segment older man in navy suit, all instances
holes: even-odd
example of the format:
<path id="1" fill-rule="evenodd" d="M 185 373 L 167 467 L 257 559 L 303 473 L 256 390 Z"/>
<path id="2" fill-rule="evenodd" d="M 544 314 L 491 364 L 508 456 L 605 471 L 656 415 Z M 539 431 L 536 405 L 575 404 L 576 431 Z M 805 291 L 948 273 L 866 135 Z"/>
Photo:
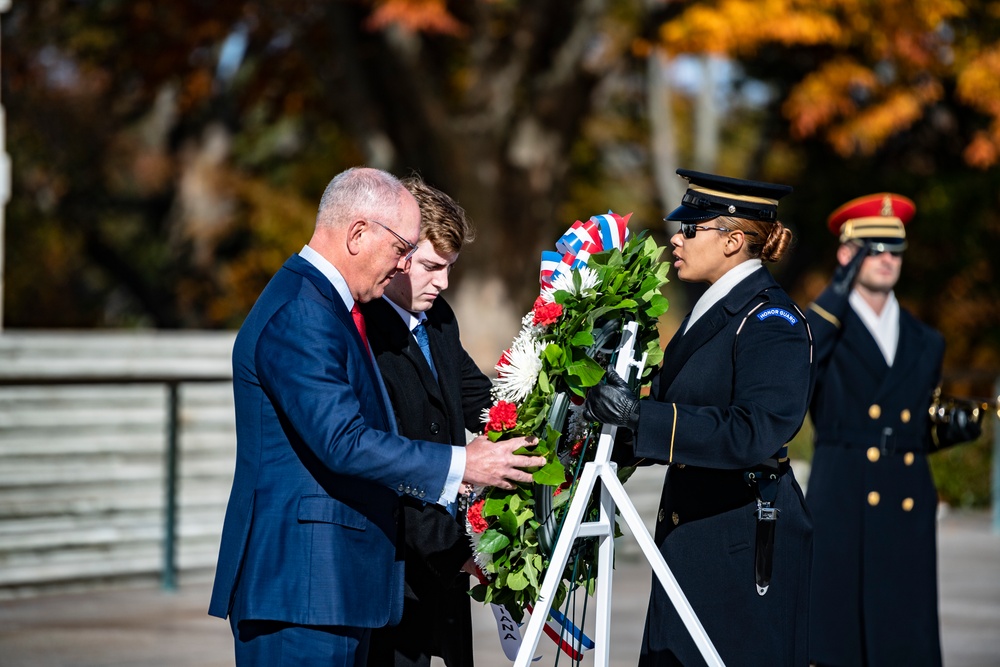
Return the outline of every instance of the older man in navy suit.
<path id="1" fill-rule="evenodd" d="M 531 475 L 521 469 L 543 464 L 545 459 L 512 453 L 529 443 L 520 438 L 496 444 L 481 436 L 464 448 L 402 438 L 395 434 L 395 419 L 369 348 L 358 303 L 379 298 L 394 274 L 407 269 L 419 235 L 420 213 L 417 202 L 394 176 L 378 170 L 358 168 L 345 171 L 331 181 L 321 199 L 314 235 L 300 253 L 290 258 L 268 284 L 238 333 L 233 354 L 237 436 L 237 460 L 209 613 L 231 619 L 237 665 L 365 665 L 370 629 L 399 622 L 403 604 L 403 563 L 397 551 L 401 494 L 444 505 L 456 500 L 461 482 L 512 488 L 514 483 L 531 481 Z"/>

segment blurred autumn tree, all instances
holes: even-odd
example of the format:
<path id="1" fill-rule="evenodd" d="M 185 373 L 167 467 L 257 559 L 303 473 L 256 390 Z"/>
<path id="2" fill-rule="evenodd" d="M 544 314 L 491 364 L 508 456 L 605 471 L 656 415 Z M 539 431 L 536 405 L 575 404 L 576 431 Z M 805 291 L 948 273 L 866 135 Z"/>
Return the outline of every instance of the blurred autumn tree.
<path id="1" fill-rule="evenodd" d="M 8 111 L 8 146 L 14 162 L 14 194 L 8 209 L 6 327 L 73 326 L 236 327 L 273 271 L 309 238 L 319 196 L 330 178 L 348 165 L 367 164 L 405 175 L 414 170 L 455 197 L 467 208 L 480 233 L 461 264 L 498 279 L 526 309 L 534 295 L 538 252 L 574 219 L 613 207 L 633 211 L 650 205 L 641 191 L 641 168 L 629 163 L 616 171 L 620 196 L 606 192 L 596 210 L 563 212 L 574 167 L 593 185 L 601 179 L 602 144 L 620 143 L 618 127 L 593 125 L 601 109 L 613 106 L 615 93 L 598 90 L 629 55 L 630 38 L 641 14 L 633 3 L 570 0 L 453 2 L 448 10 L 442 0 L 311 1 L 103 0 L 41 0 L 15 3 L 3 19 L 3 95 Z"/>
<path id="2" fill-rule="evenodd" d="M 16 0 L 2 21 L 2 81 L 14 178 L 13 198 L 7 209 L 5 326 L 77 326 L 236 327 L 271 273 L 308 238 L 319 193 L 335 172 L 361 162 L 403 174 L 415 170 L 456 197 L 469 211 L 480 233 L 456 272 L 500 285 L 521 313 L 531 300 L 539 251 L 573 219 L 612 208 L 650 226 L 676 203 L 676 166 L 694 166 L 736 176 L 791 183 L 797 192 L 782 202 L 782 218 L 796 231 L 797 249 L 775 271 L 800 301 L 809 302 L 832 270 L 835 239 L 825 231 L 825 218 L 839 203 L 868 192 L 891 189 L 913 197 L 919 206 L 898 294 L 905 304 L 947 336 L 949 369 L 981 369 L 964 387 L 982 393 L 981 379 L 1000 370 L 1000 306 L 994 261 L 1000 204 L 1000 3 L 965 0 L 451 0 L 343 0 L 336 2 L 250 0 Z"/>
<path id="3" fill-rule="evenodd" d="M 670 55 L 705 53 L 729 58 L 741 66 L 733 84 L 766 83 L 768 94 L 752 129 L 754 149 L 743 152 L 742 163 L 728 167 L 739 174 L 792 183 L 796 193 L 782 202 L 783 218 L 794 228 L 798 241 L 782 276 L 800 301 L 808 302 L 819 292 L 832 270 L 835 238 L 826 231 L 825 217 L 840 204 L 859 195 L 885 190 L 901 192 L 916 200 L 918 215 L 908 231 L 910 244 L 897 294 L 918 316 L 944 332 L 948 342 L 946 364 L 953 392 L 988 395 L 1000 367 L 1000 299 L 996 258 L 1000 230 L 1000 3 L 959 0 L 709 0 L 665 3 L 655 45 Z"/>

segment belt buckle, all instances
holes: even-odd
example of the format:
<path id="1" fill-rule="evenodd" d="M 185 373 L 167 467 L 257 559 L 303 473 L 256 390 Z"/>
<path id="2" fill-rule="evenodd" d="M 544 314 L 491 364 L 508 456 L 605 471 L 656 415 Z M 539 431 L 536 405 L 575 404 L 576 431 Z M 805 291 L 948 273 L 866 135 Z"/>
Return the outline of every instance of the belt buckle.
<path id="1" fill-rule="evenodd" d="M 893 436 L 893 431 L 891 427 L 885 427 L 882 432 L 879 449 L 880 449 L 881 454 L 886 455 L 894 454 L 895 446 L 895 439 Z M 889 445 L 890 441 L 892 444 L 892 449 Z"/>
<path id="2" fill-rule="evenodd" d="M 756 517 L 758 521 L 777 521 L 780 511 L 777 507 L 772 507 L 770 502 L 766 502 L 759 499 L 757 501 Z"/>

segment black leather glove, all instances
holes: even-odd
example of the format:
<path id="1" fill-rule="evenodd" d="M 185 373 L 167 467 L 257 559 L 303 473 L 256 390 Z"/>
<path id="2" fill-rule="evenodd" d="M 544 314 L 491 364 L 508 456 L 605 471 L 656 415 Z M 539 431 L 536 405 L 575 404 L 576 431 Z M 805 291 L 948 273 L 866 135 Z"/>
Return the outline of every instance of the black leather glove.
<path id="1" fill-rule="evenodd" d="M 868 246 L 865 242 L 857 251 L 850 261 L 845 265 L 839 265 L 834 272 L 831 283 L 831 287 L 834 292 L 841 296 L 848 294 L 852 288 L 862 263 L 868 254 Z"/>
<path id="2" fill-rule="evenodd" d="M 588 420 L 600 422 L 606 424 L 626 427 L 634 431 L 638 426 L 639 400 L 628 386 L 627 382 L 612 369 L 608 369 L 606 376 L 606 382 L 590 389 L 584 404 L 584 415 Z"/>
<path id="3" fill-rule="evenodd" d="M 949 410 L 947 422 L 935 424 L 931 427 L 936 429 L 938 449 L 944 448 L 978 439 L 982 433 L 981 425 L 970 417 L 966 411 L 960 408 L 953 407 Z"/>

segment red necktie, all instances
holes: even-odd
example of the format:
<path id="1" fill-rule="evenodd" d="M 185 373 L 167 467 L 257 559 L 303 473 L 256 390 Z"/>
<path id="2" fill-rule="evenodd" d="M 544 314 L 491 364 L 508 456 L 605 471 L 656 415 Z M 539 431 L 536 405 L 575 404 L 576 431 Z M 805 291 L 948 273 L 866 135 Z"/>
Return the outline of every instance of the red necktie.
<path id="1" fill-rule="evenodd" d="M 351 313 L 356 327 L 365 346 L 366 351 L 370 352 L 369 344 L 367 338 L 365 321 L 357 302 L 355 302 L 352 308 Z"/>

